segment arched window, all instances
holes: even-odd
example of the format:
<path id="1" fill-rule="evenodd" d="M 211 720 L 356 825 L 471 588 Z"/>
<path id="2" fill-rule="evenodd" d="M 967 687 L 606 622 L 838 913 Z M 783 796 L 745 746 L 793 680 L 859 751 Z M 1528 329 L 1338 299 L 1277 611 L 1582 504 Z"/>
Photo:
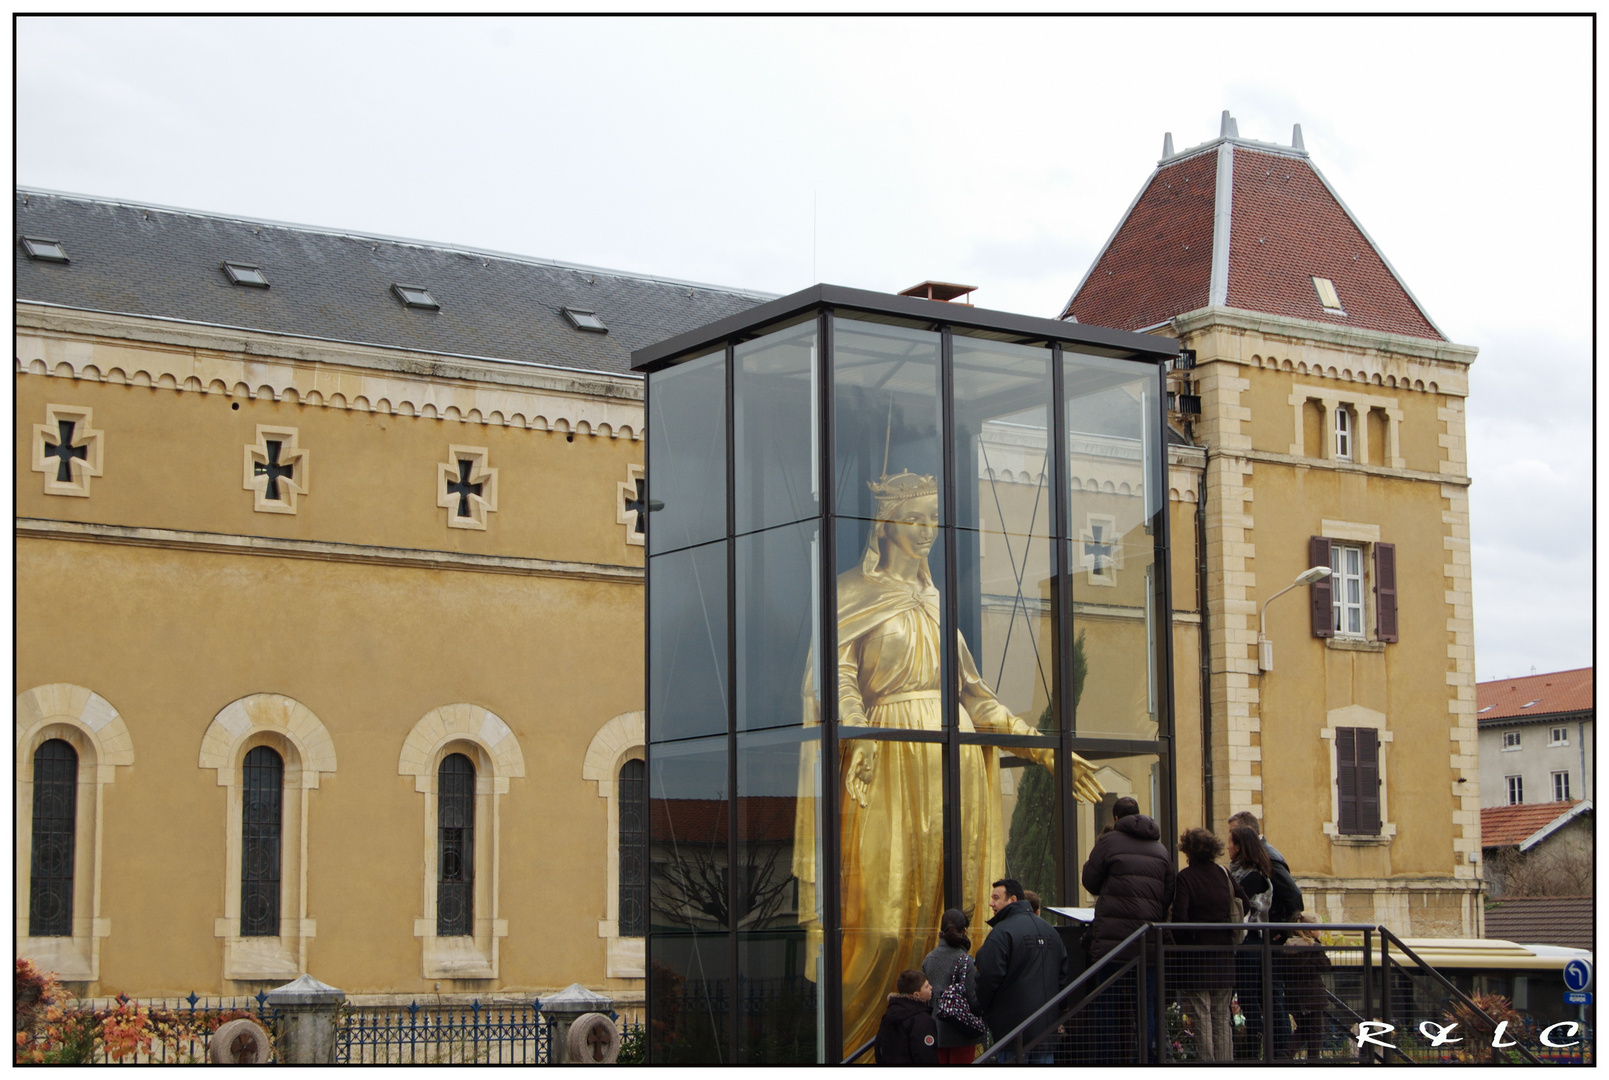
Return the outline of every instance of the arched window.
<path id="1" fill-rule="evenodd" d="M 618 841 L 619 873 L 618 929 L 621 936 L 642 937 L 645 933 L 647 849 L 647 811 L 645 765 L 639 758 L 624 762 L 619 775 L 619 837 Z"/>
<path id="2" fill-rule="evenodd" d="M 280 933 L 281 860 L 281 836 L 283 812 L 284 764 L 280 754 L 268 746 L 258 746 L 248 751 L 243 762 L 240 935 L 278 937 Z"/>
<path id="3" fill-rule="evenodd" d="M 78 756 L 72 745 L 61 739 L 49 739 L 39 746 L 34 756 L 29 931 L 31 937 L 72 936 L 72 926 L 75 853 Z"/>
<path id="4" fill-rule="evenodd" d="M 474 869 L 475 767 L 463 753 L 452 753 L 443 758 L 438 773 L 438 843 L 437 936 L 464 936 L 473 934 Z"/>

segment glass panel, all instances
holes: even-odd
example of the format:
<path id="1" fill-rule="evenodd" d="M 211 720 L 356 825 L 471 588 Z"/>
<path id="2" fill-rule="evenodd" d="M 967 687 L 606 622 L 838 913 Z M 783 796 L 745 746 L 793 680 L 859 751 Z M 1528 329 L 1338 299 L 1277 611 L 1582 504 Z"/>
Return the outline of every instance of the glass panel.
<path id="1" fill-rule="evenodd" d="M 726 732 L 727 728 L 727 660 L 726 543 L 720 542 L 649 559 L 649 736 L 655 742 Z"/>
<path id="2" fill-rule="evenodd" d="M 728 934 L 655 933 L 652 945 L 652 966 L 647 989 L 649 1010 L 654 1019 L 649 1032 L 651 1062 L 655 1064 L 724 1064 L 730 1062 L 729 1017 L 732 995 L 729 965 L 731 952 Z"/>
<path id="3" fill-rule="evenodd" d="M 29 936 L 72 936 L 72 923 L 78 757 L 73 747 L 63 739 L 50 739 L 39 746 L 34 755 L 31 844 Z"/>
<path id="4" fill-rule="evenodd" d="M 970 656 L 962 666 L 969 693 L 982 707 L 971 719 L 986 730 L 1057 730 L 1051 705 L 1053 657 L 1050 562 L 1051 504 L 1049 488 L 1050 350 L 957 336 L 953 339 L 956 430 L 954 448 L 956 473 L 960 631 Z M 1028 726 L 1012 725 L 1010 713 L 1025 719 Z M 992 703 L 997 695 L 1005 713 Z"/>
<path id="5" fill-rule="evenodd" d="M 794 726 L 790 729 L 738 735 L 738 830 L 737 863 L 740 873 L 739 938 L 739 1060 L 770 1063 L 806 1063 L 821 1060 L 822 920 L 818 868 L 822 865 L 819 826 L 819 728 Z"/>
<path id="6" fill-rule="evenodd" d="M 647 986 L 655 1022 L 651 1050 L 656 1061 L 728 1062 L 728 1013 L 731 1001 L 728 882 L 728 786 L 726 740 L 724 736 L 650 746 L 649 767 L 651 969 Z"/>
<path id="7" fill-rule="evenodd" d="M 873 522 L 838 518 L 837 554 L 840 567 L 848 564 L 836 582 L 838 625 L 837 681 L 840 725 L 937 729 L 943 727 L 940 694 L 942 613 L 937 580 L 942 573 L 944 537 L 931 523 L 934 502 L 929 496 L 890 510 L 891 516 L 923 519 L 915 522 Z"/>
<path id="8" fill-rule="evenodd" d="M 798 727 L 802 722 L 817 723 L 819 672 L 815 657 L 820 616 L 818 522 L 807 521 L 737 538 L 735 642 L 737 649 L 737 730 Z"/>
<path id="9" fill-rule="evenodd" d="M 1072 579 L 1075 657 L 1081 657 L 1085 677 L 1081 696 L 1074 704 L 1076 732 L 1080 735 L 1151 739 L 1158 732 L 1153 672 L 1155 657 L 1151 595 L 1155 521 L 1159 484 L 1151 475 L 1160 456 L 1150 448 L 1156 437 L 1156 372 L 1149 366 L 1079 354 L 1064 353 L 1068 455 L 1069 561 Z"/>
<path id="10" fill-rule="evenodd" d="M 444 757 L 438 772 L 438 918 L 437 935 L 442 936 L 464 936 L 473 933 L 473 877 L 475 768 L 468 758 L 459 752 Z"/>
<path id="11" fill-rule="evenodd" d="M 269 747 L 258 746 L 246 753 L 243 766 L 242 807 L 242 874 L 240 928 L 242 936 L 280 936 L 281 831 L 283 786 L 283 761 L 279 754 Z"/>
<path id="12" fill-rule="evenodd" d="M 851 319 L 834 319 L 833 358 L 834 369 L 835 505 L 838 514 L 867 519 L 878 517 L 884 501 L 869 486 L 896 477 L 894 489 L 912 490 L 921 486 L 936 492 L 940 470 L 940 372 L 941 338 L 937 332 Z"/>
<path id="13" fill-rule="evenodd" d="M 1177 846 L 1177 838 L 1162 831 L 1168 818 L 1164 801 L 1166 795 L 1159 756 L 1155 754 L 1128 755 L 1117 753 L 1083 751 L 1082 755 L 1094 770 L 1094 779 L 1106 793 L 1096 806 L 1080 802 L 1076 808 L 1076 854 L 1081 875 L 1095 841 L 1106 828 L 1113 824 L 1112 810 L 1119 797 L 1130 796 L 1137 800 L 1141 814 L 1157 825 L 1158 839 L 1171 853 Z M 1081 877 L 1076 907 L 1092 907 L 1096 897 L 1083 888 Z M 1227 834 L 1223 823 L 1216 823 L 1212 830 L 1221 837 Z M 1124 830 L 1138 828 L 1143 832 L 1147 827 L 1141 822 Z"/>
<path id="14" fill-rule="evenodd" d="M 808 322 L 783 329 L 736 347 L 735 403 L 736 531 L 742 533 L 808 518 L 819 513 L 819 457 L 816 444 L 818 401 L 816 390 L 817 339 L 815 317 Z"/>
<path id="15" fill-rule="evenodd" d="M 944 907 L 942 745 L 937 743 L 891 742 L 856 739 L 842 743 L 840 766 L 841 936 L 844 1055 L 874 1037 L 899 971 L 919 966 L 931 949 Z"/>
<path id="16" fill-rule="evenodd" d="M 1063 852 L 1059 788 L 1053 771 L 1056 749 L 1049 747 L 1016 748 L 967 745 L 961 747 L 961 814 L 963 845 L 963 908 L 970 916 L 969 936 L 979 945 L 988 932 L 987 920 L 993 915 L 987 903 L 994 880 L 1014 876 L 1026 889 L 1037 892 L 1043 906 L 1059 904 Z"/>
<path id="17" fill-rule="evenodd" d="M 726 533 L 725 350 L 648 375 L 649 495 L 664 506 L 649 517 L 648 542 L 650 554 L 671 551 L 723 537 Z"/>

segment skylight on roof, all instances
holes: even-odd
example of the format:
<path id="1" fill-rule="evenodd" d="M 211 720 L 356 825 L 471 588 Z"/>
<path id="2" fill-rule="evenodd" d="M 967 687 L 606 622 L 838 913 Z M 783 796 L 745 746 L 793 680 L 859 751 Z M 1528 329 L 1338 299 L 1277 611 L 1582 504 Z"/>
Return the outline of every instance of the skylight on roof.
<path id="1" fill-rule="evenodd" d="M 1332 280 L 1314 276 L 1312 280 L 1321 304 L 1326 310 L 1344 313 L 1336 290 Z"/>
<path id="2" fill-rule="evenodd" d="M 254 265 L 237 263 L 225 261 L 223 267 L 232 284 L 258 288 L 268 288 L 270 283 L 260 268 Z"/>
<path id="3" fill-rule="evenodd" d="M 565 307 L 563 312 L 575 328 L 581 330 L 601 333 L 605 333 L 609 330 L 595 311 Z"/>
<path id="4" fill-rule="evenodd" d="M 1541 699 L 1534 699 L 1521 706 L 1521 708 L 1528 708 L 1538 704 Z"/>
<path id="5" fill-rule="evenodd" d="M 27 237 L 22 237 L 22 243 L 28 256 L 32 259 L 43 261 L 52 261 L 66 263 L 70 261 L 61 243 L 57 240 Z"/>
<path id="6" fill-rule="evenodd" d="M 1481 714 L 1490 710 L 1495 706 L 1489 705 L 1478 710 Z"/>
<path id="7" fill-rule="evenodd" d="M 425 287 L 399 284 L 393 284 L 392 289 L 397 296 L 407 307 L 438 311 L 440 307 Z"/>

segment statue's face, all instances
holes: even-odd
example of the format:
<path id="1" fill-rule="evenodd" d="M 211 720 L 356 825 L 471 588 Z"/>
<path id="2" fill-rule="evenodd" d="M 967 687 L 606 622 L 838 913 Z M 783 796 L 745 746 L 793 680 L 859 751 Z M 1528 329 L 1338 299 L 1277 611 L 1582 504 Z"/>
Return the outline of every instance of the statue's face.
<path id="1" fill-rule="evenodd" d="M 938 498 L 936 494 L 908 500 L 900 504 L 893 512 L 893 520 L 884 525 L 884 534 L 891 549 L 899 551 L 913 558 L 925 560 L 937 536 L 938 512 Z"/>

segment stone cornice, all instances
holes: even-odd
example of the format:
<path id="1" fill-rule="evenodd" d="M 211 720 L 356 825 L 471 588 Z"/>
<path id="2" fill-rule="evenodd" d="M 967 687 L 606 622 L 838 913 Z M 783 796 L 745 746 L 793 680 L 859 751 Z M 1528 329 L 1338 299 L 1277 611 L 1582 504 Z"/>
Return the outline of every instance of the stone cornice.
<path id="1" fill-rule="evenodd" d="M 1295 456 L 1273 452 L 1247 449 L 1231 449 L 1216 451 L 1214 457 L 1237 459 L 1315 469 L 1356 473 L 1395 479 L 1432 482 L 1467 487 L 1472 483 L 1468 476 L 1430 472 Z"/>
<path id="2" fill-rule="evenodd" d="M 531 366 L 478 358 L 445 356 L 169 320 L 69 309 L 34 303 L 16 304 L 16 361 L 19 372 L 254 398 L 264 396 L 312 405 L 637 439 L 643 435 L 641 378 Z"/>
<path id="3" fill-rule="evenodd" d="M 1476 347 L 1294 318 L 1228 307 L 1207 307 L 1175 316 L 1167 329 L 1182 339 L 1188 334 L 1223 327 L 1259 333 L 1268 338 L 1289 340 L 1296 343 L 1379 353 L 1418 360 L 1466 367 L 1475 360 L 1479 351 Z"/>
<path id="4" fill-rule="evenodd" d="M 362 545 L 347 543 L 85 523 L 47 519 L 17 518 L 14 533 L 19 538 L 80 541 L 225 554 L 236 554 L 355 563 L 398 568 L 441 569 L 642 585 L 645 571 L 638 567 L 484 555 L 459 552 Z"/>

